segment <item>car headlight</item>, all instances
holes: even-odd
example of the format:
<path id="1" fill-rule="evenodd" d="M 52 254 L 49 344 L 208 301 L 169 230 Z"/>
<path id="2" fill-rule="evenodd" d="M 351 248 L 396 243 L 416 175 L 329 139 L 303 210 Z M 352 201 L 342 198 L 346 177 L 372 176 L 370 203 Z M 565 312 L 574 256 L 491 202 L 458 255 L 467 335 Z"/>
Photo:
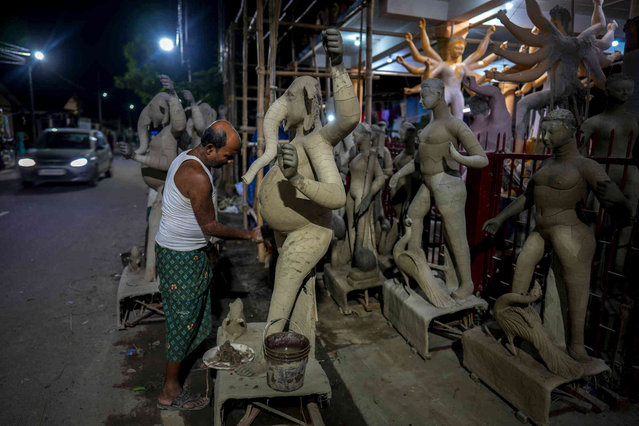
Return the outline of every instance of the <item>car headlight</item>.
<path id="1" fill-rule="evenodd" d="M 18 165 L 22 167 L 32 167 L 36 165 L 36 163 L 33 159 L 29 158 L 23 158 L 18 161 Z"/>
<path id="2" fill-rule="evenodd" d="M 88 164 L 88 160 L 85 158 L 78 158 L 80 159 L 73 160 L 70 164 L 70 166 L 75 167 L 82 167 Z"/>

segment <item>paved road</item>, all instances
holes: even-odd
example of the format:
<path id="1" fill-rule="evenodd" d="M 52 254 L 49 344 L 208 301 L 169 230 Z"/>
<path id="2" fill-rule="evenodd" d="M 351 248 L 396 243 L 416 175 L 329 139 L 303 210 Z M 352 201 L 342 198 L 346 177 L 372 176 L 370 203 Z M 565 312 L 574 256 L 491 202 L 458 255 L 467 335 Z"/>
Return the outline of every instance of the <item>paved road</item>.
<path id="1" fill-rule="evenodd" d="M 0 334 L 2 341 L 0 348 L 0 411 L 4 425 L 73 424 L 81 425 L 100 424 L 110 415 L 129 412 L 137 403 L 130 391 L 117 386 L 123 381 L 121 347 L 113 345 L 125 336 L 116 330 L 115 300 L 118 281 L 112 275 L 121 272 L 119 253 L 129 250 L 134 244 L 142 245 L 145 231 L 146 187 L 140 177 L 137 163 L 116 157 L 113 178 L 101 180 L 96 188 L 79 185 L 45 185 L 23 190 L 15 173 L 0 172 Z"/>

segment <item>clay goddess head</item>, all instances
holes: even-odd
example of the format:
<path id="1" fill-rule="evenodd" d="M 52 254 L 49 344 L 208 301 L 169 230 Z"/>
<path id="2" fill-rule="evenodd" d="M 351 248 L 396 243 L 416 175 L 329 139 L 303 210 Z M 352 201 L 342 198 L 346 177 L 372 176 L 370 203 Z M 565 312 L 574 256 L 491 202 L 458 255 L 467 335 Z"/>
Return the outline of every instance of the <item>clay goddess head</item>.
<path id="1" fill-rule="evenodd" d="M 440 102 L 444 100 L 444 85 L 442 80 L 434 78 L 430 78 L 425 80 L 421 83 L 420 102 L 421 106 L 425 109 L 432 109 Z"/>
<path id="2" fill-rule="evenodd" d="M 577 129 L 577 122 L 572 112 L 564 109 L 555 109 L 546 114 L 541 124 L 542 139 L 545 146 L 549 148 L 557 148 L 562 146 L 575 139 L 575 133 Z"/>
<path id="3" fill-rule="evenodd" d="M 448 47 L 448 55 L 451 60 L 456 60 L 462 56 L 466 46 L 466 40 L 461 37 L 454 37 L 449 40 Z"/>
<path id="4" fill-rule="evenodd" d="M 354 141 L 358 151 L 365 154 L 369 152 L 372 144 L 372 139 L 373 133 L 369 124 L 365 123 L 359 123 L 353 132 Z"/>
<path id="5" fill-rule="evenodd" d="M 623 103 L 627 102 L 634 92 L 634 81 L 632 77 L 624 73 L 615 73 L 606 78 L 606 91 L 609 101 L 620 103 Z"/>

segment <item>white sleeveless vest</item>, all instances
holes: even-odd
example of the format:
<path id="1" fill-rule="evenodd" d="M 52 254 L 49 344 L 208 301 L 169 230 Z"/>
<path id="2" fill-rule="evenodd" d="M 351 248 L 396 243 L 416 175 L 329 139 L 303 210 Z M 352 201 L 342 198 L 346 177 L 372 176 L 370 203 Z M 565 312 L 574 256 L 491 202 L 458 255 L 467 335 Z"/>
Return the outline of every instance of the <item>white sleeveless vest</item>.
<path id="1" fill-rule="evenodd" d="M 178 155 L 171 164 L 167 174 L 163 192 L 161 221 L 155 240 L 162 247 L 178 251 L 191 251 L 207 245 L 207 239 L 203 233 L 196 219 L 190 200 L 181 193 L 175 184 L 174 179 L 175 174 L 182 163 L 187 160 L 195 160 L 200 163 L 210 179 L 212 188 L 212 195 L 214 206 L 216 196 L 215 189 L 210 171 L 197 157 L 186 154 L 190 151 L 185 151 Z"/>

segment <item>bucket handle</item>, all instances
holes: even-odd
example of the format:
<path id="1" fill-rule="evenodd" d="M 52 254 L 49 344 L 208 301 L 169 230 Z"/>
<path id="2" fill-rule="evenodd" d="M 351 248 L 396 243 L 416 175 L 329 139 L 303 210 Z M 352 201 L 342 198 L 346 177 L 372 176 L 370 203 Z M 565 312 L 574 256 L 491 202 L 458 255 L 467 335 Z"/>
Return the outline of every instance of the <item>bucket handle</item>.
<path id="1" fill-rule="evenodd" d="M 265 353 L 265 340 L 267 331 L 270 327 L 272 325 L 277 322 L 282 320 L 290 322 L 290 323 L 296 327 L 297 327 L 298 331 L 303 335 L 301 332 L 302 330 L 297 323 L 290 319 L 286 318 L 277 318 L 268 322 L 263 331 L 262 344 L 263 353 Z"/>

